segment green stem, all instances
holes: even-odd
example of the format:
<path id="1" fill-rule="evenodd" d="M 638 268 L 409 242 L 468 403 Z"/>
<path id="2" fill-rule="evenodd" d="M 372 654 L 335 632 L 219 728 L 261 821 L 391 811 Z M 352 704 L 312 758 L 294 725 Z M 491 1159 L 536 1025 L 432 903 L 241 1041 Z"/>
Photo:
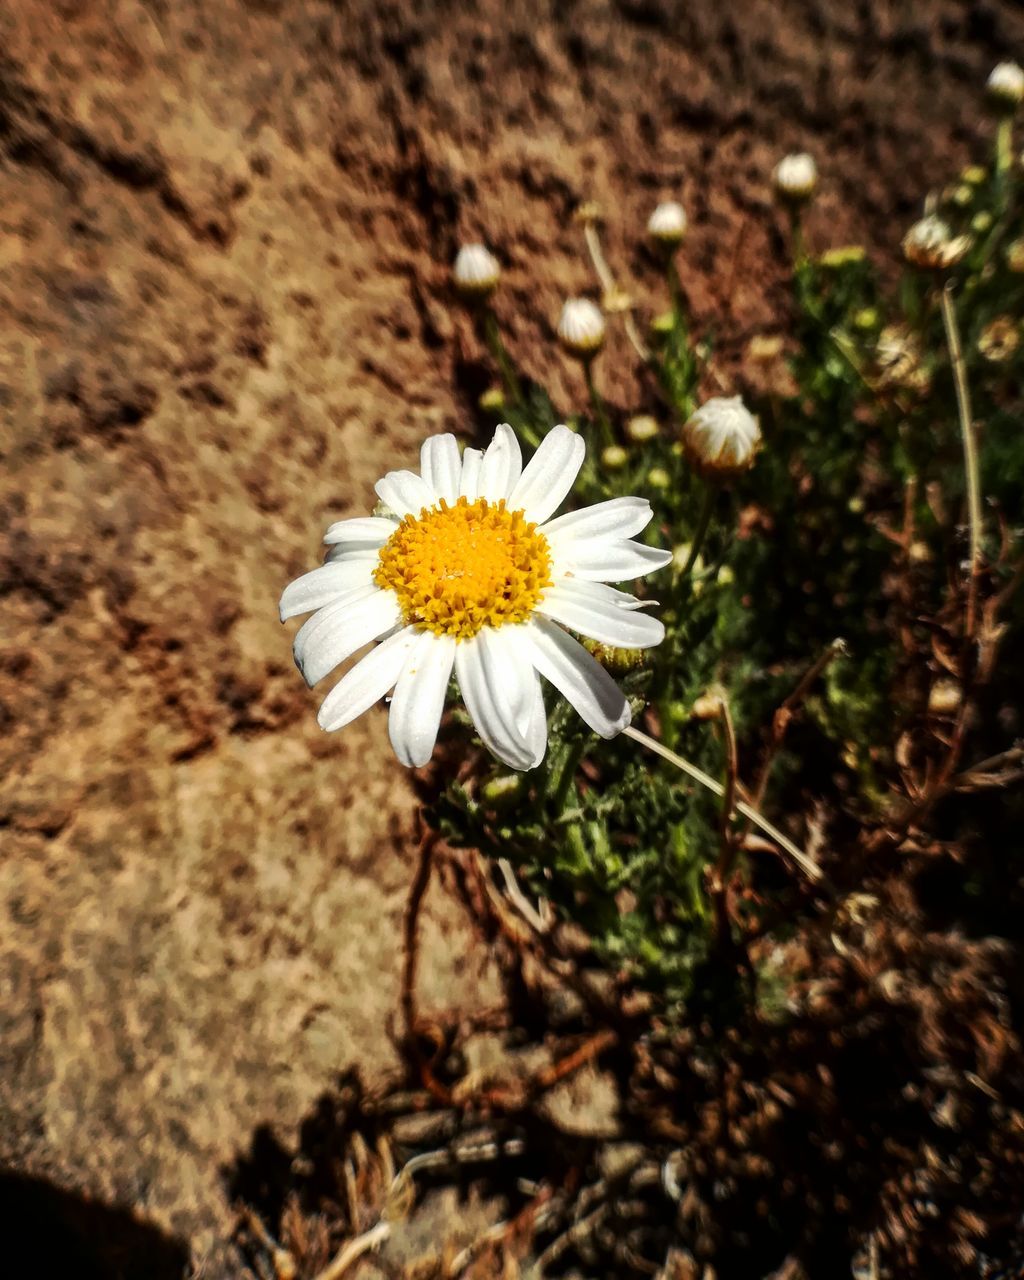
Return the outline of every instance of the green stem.
<path id="1" fill-rule="evenodd" d="M 686 319 L 681 282 L 676 265 L 674 253 L 670 253 L 667 258 L 666 265 L 666 275 L 671 301 L 672 309 L 677 322 L 685 331 L 686 325 Z"/>
<path id="2" fill-rule="evenodd" d="M 599 427 L 603 447 L 614 445 L 614 438 L 603 400 L 597 389 L 593 374 L 593 359 L 588 359 L 583 362 L 585 379 L 592 408 Z"/>
<path id="3" fill-rule="evenodd" d="M 517 405 L 523 406 L 525 402 L 521 386 L 505 347 L 502 341 L 496 315 L 489 306 L 484 313 L 484 328 L 486 342 L 498 366 L 508 394 Z"/>
<path id="4" fill-rule="evenodd" d="M 996 138 L 996 172 L 1002 181 L 1012 167 L 1012 139 L 1013 123 L 1011 117 L 1006 116 L 998 123 Z"/>
<path id="5" fill-rule="evenodd" d="M 692 540 L 689 553 L 685 564 L 680 574 L 680 579 L 683 580 L 688 576 L 696 562 L 705 539 L 712 517 L 717 497 L 717 489 L 712 484 L 707 484 L 705 488 L 702 506 Z"/>
<path id="6" fill-rule="evenodd" d="M 969 391 L 951 285 L 947 285 L 941 292 L 942 310 L 955 385 L 959 418 L 963 441 L 968 508 L 970 549 L 966 631 L 970 637 L 973 633 L 978 577 L 981 568 L 983 523 L 980 470 L 976 437 L 972 418 Z"/>

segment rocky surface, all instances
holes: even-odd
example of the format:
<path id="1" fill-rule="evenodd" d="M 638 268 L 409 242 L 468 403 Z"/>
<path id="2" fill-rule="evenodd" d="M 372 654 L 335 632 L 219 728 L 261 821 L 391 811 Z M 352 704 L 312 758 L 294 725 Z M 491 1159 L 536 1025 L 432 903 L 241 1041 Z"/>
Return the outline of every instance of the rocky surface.
<path id="1" fill-rule="evenodd" d="M 264 1122 L 288 1131 L 341 1067 L 386 1065 L 399 978 L 399 927 L 413 846 L 413 797 L 376 712 L 335 738 L 321 735 L 274 610 L 282 584 L 316 562 L 325 525 L 365 509 L 380 471 L 409 462 L 424 433 L 472 429 L 472 402 L 490 377 L 471 332 L 446 298 L 447 266 L 459 241 L 487 237 L 508 268 L 499 308 L 517 358 L 574 404 L 582 391 L 549 342 L 562 297 L 594 286 L 572 210 L 596 198 L 607 212 L 606 249 L 623 283 L 658 307 L 659 284 L 638 232 L 657 198 L 680 194 L 694 223 L 683 273 L 692 308 L 726 353 L 785 315 L 781 227 L 767 179 L 779 152 L 804 145 L 819 156 L 824 180 L 808 233 L 818 247 L 858 239 L 890 254 L 925 191 L 964 162 L 990 128 L 978 106 L 984 75 L 997 58 L 1024 52 L 1024 19 L 1012 3 L 869 4 L 620 0 L 616 3 L 337 4 L 280 0 L 22 0 L 0 8 L 0 555 L 0 914 L 0 1163 L 12 1188 L 0 1208 L 8 1248 L 34 1256 L 33 1221 L 57 1251 L 109 1234 L 120 1253 L 96 1253 L 95 1275 L 176 1274 L 188 1250 L 209 1277 L 233 1273 L 223 1170 Z M 432 898 L 424 1003 L 479 1001 L 485 964 L 450 905 Z M 626 395 L 634 373 L 618 330 L 604 368 L 612 395 Z"/>

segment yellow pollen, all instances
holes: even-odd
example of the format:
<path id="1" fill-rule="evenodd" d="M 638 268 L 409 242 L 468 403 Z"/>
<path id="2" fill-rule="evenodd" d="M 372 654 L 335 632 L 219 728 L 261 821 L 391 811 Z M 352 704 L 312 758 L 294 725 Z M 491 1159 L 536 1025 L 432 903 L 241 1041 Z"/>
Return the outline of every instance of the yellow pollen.
<path id="1" fill-rule="evenodd" d="M 468 638 L 485 628 L 526 621 L 551 581 L 551 557 L 547 540 L 521 511 L 507 511 L 503 500 L 497 503 L 461 498 L 451 507 L 442 499 L 438 506 L 404 518 L 381 551 L 374 578 L 379 587 L 396 592 L 407 625 L 414 624 L 439 634 Z"/>

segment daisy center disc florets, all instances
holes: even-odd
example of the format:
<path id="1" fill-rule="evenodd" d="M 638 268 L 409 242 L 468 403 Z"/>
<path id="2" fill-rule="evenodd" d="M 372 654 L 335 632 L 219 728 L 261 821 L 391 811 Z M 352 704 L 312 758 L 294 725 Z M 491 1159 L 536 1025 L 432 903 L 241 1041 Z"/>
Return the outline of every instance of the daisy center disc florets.
<path id="1" fill-rule="evenodd" d="M 374 578 L 379 587 L 396 592 L 407 625 L 415 624 L 436 633 L 468 639 L 484 628 L 525 621 L 533 611 L 545 588 L 551 585 L 551 556 L 547 540 L 521 511 L 508 511 L 503 500 L 497 503 L 461 498 L 451 507 L 443 499 L 438 506 L 404 518 L 381 551 Z"/>

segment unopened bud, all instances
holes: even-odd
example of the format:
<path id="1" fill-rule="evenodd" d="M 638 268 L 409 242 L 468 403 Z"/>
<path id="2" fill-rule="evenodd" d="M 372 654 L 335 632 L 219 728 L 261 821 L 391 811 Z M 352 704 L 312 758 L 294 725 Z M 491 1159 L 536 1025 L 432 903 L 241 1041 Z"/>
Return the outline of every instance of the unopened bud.
<path id="1" fill-rule="evenodd" d="M 483 244 L 472 244 L 464 246 L 459 250 L 453 267 L 452 276 L 455 287 L 462 297 L 470 301 L 483 301 L 492 295 L 500 280 L 500 266 L 497 260 Z"/>
<path id="2" fill-rule="evenodd" d="M 648 220 L 647 229 L 649 236 L 660 246 L 667 249 L 675 249 L 680 245 L 686 234 L 688 223 L 686 212 L 680 203 L 673 201 L 667 201 L 658 205 Z"/>
<path id="3" fill-rule="evenodd" d="M 817 184 L 818 176 L 816 164 L 812 156 L 807 153 L 794 153 L 786 156 L 776 165 L 772 176 L 775 189 L 779 196 L 790 202 L 799 203 L 809 200 L 813 194 Z"/>
<path id="4" fill-rule="evenodd" d="M 523 774 L 500 775 L 485 782 L 481 789 L 481 800 L 488 809 L 502 810 L 510 808 L 519 800 L 526 790 L 526 783 Z"/>
<path id="5" fill-rule="evenodd" d="M 903 239 L 904 254 L 909 262 L 925 269 L 940 270 L 947 269 L 960 261 L 970 248 L 970 238 L 965 235 L 954 236 L 946 223 L 936 215 L 930 213 L 913 225 Z"/>
<path id="6" fill-rule="evenodd" d="M 671 477 L 667 471 L 660 467 L 656 467 L 648 471 L 646 478 L 648 485 L 653 488 L 664 490 L 669 488 L 671 484 Z"/>
<path id="7" fill-rule="evenodd" d="M 625 425 L 625 434 L 630 441 L 636 444 L 643 444 L 655 439 L 659 434 L 659 426 L 657 420 L 651 415 L 637 415 L 628 419 Z"/>
<path id="8" fill-rule="evenodd" d="M 682 440 L 687 458 L 698 473 L 712 479 L 725 480 L 751 468 L 762 440 L 758 419 L 744 406 L 741 396 L 712 398 L 699 408 L 682 428 Z"/>
<path id="9" fill-rule="evenodd" d="M 1016 63 L 1004 60 L 995 66 L 988 77 L 986 88 L 989 99 L 997 109 L 1007 113 L 1012 113 L 1024 98 L 1024 70 Z"/>
<path id="10" fill-rule="evenodd" d="M 505 398 L 503 390 L 497 386 L 491 386 L 479 396 L 478 405 L 485 413 L 501 413 L 505 405 Z"/>
<path id="11" fill-rule="evenodd" d="M 707 692 L 698 697 L 693 704 L 691 711 L 694 718 L 701 720 L 708 720 L 717 719 L 721 716 L 723 705 L 721 696 L 715 693 Z"/>
<path id="12" fill-rule="evenodd" d="M 557 334 L 564 351 L 581 360 L 591 360 L 604 344 L 606 329 L 604 317 L 596 305 L 587 298 L 578 298 L 565 301 L 557 327 Z"/>
<path id="13" fill-rule="evenodd" d="M 601 465 L 606 470 L 612 472 L 621 470 L 628 464 L 629 456 L 624 447 L 617 445 L 611 445 L 602 450 L 600 457 Z"/>

